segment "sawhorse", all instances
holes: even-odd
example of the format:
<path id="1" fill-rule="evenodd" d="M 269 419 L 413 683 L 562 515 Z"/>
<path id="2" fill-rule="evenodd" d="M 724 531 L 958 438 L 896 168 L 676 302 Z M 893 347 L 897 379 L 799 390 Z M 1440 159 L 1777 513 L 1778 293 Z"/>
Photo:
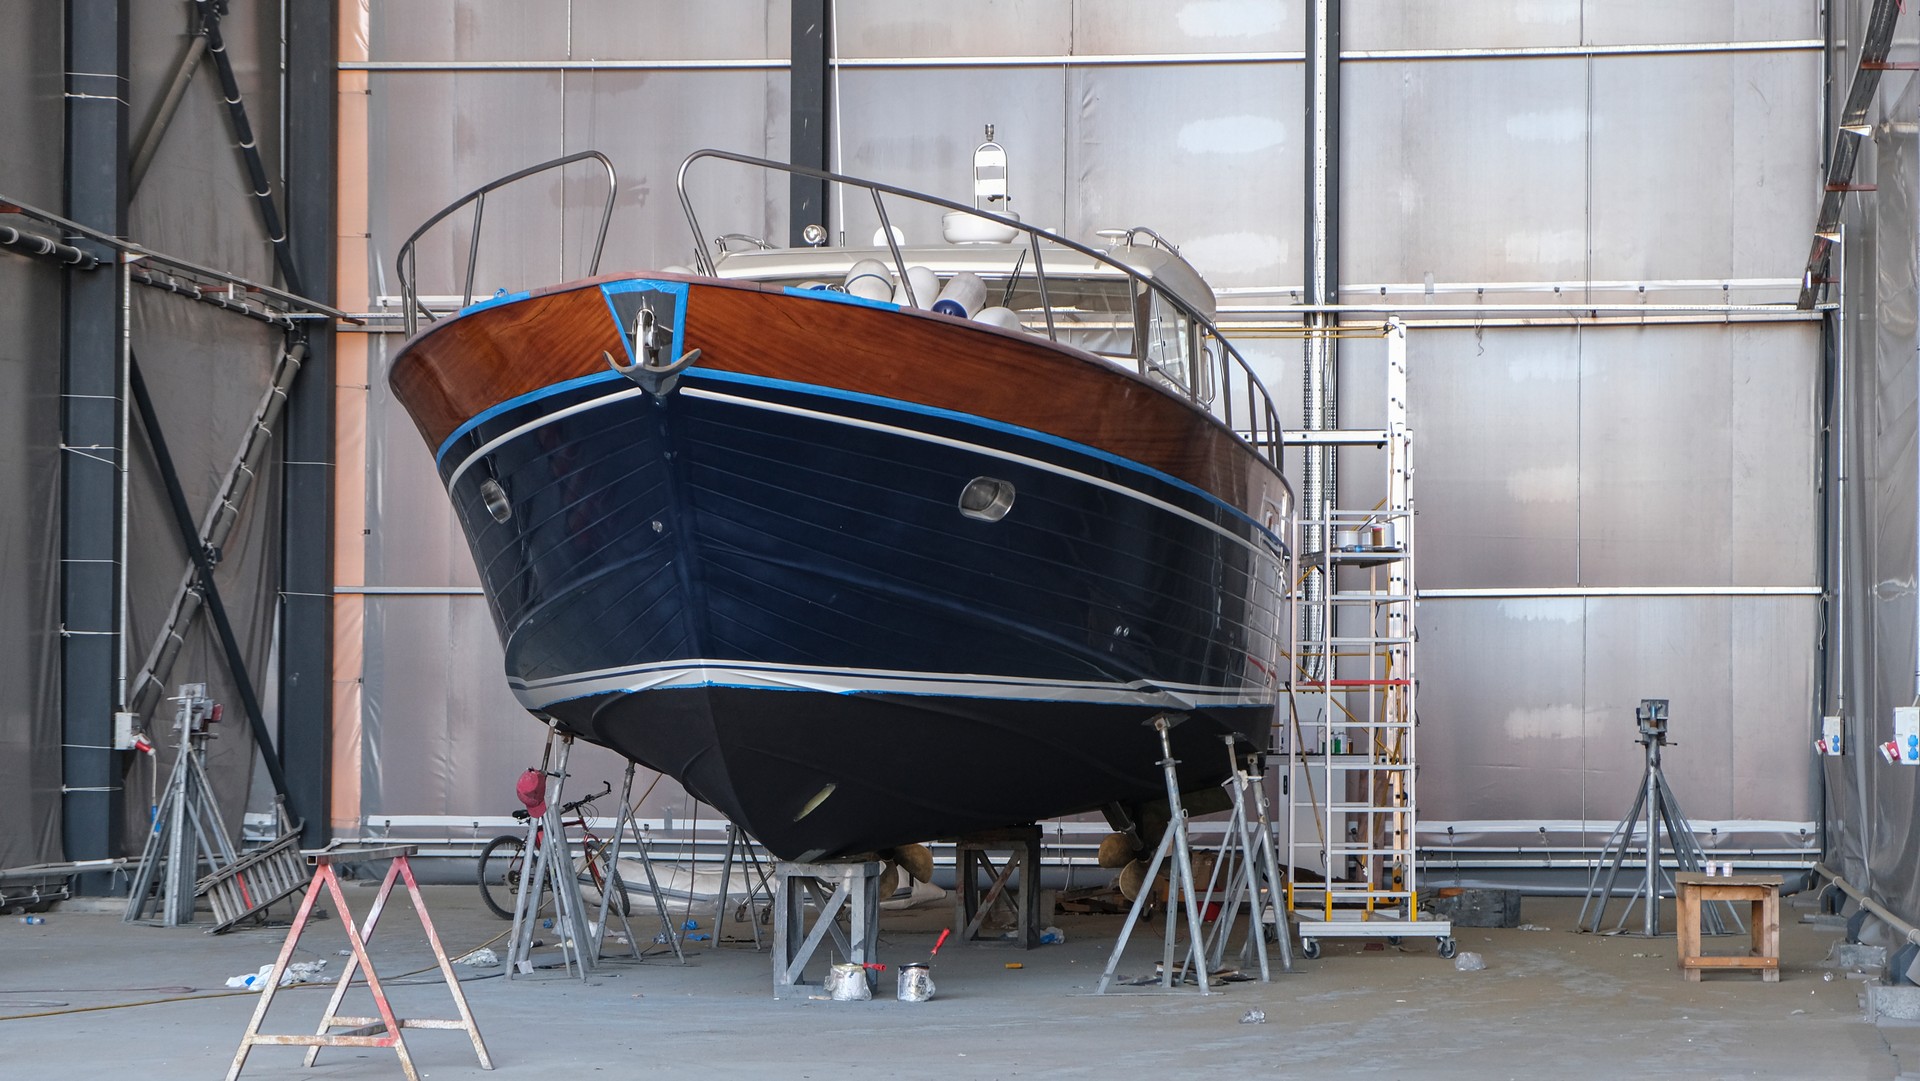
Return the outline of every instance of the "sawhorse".
<path id="1" fill-rule="evenodd" d="M 1015 915 L 1014 943 L 1024 949 L 1037 948 L 1041 931 L 1039 866 L 1041 849 L 1041 830 L 1037 824 L 976 833 L 955 840 L 956 858 L 955 927 L 961 928 L 957 938 L 964 941 L 977 939 L 989 912 L 1011 891 L 1010 905 Z M 1009 851 L 1005 863 L 996 870 L 989 852 Z M 981 886 L 983 880 L 988 884 L 983 898 Z M 1017 875 L 1018 886 L 1011 885 Z"/>
<path id="2" fill-rule="evenodd" d="M 482 1068 L 492 1070 L 490 1057 L 425 905 L 408 861 L 418 846 L 392 845 L 366 848 L 331 848 L 305 853 L 316 871 L 270 974 L 225 1080 L 235 1081 L 255 1045 L 287 1045 L 308 1047 L 304 1065 L 313 1066 L 322 1047 L 393 1047 L 408 1081 L 419 1081 L 402 1033 L 405 1028 L 459 1030 L 468 1033 Z M 403 880 L 459 1014 L 459 1020 L 398 1018 L 394 1013 L 368 954 L 368 945 L 397 879 Z M 338 981 L 315 1035 L 263 1034 L 259 1030 L 324 885 L 333 899 L 353 952 Z M 339 881 L 336 864 L 384 860 L 391 862 L 362 927 L 356 928 Z M 357 970 L 363 968 L 378 1016 L 347 1016 L 336 1014 Z M 345 1027 L 347 1031 L 330 1034 L 329 1029 Z"/>

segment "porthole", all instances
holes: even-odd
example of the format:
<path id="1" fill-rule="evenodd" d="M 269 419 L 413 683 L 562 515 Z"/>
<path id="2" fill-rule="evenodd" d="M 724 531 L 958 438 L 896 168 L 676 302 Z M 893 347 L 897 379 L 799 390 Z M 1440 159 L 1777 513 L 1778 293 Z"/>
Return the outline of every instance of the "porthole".
<path id="1" fill-rule="evenodd" d="M 1011 482 L 991 477 L 977 477 L 967 483 L 960 495 L 958 506 L 962 516 L 988 522 L 997 522 L 1006 516 L 1014 503 L 1015 489 Z"/>
<path id="2" fill-rule="evenodd" d="M 510 520 L 513 512 L 511 504 L 504 489 L 496 480 L 487 479 L 480 485 L 480 493 L 488 511 L 497 522 L 504 524 Z"/>

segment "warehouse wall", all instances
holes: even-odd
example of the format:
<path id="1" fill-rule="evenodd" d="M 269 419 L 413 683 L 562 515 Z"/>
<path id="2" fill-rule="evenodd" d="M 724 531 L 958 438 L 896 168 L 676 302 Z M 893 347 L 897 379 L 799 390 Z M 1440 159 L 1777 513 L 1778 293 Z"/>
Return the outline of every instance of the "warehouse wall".
<path id="1" fill-rule="evenodd" d="M 1728 842 L 1814 851 L 1815 792 L 1806 756 L 1819 614 L 1818 323 L 1747 315 L 1442 314 L 1456 304 L 1750 304 L 1793 299 L 1819 174 L 1820 27 L 1800 0 L 1692 4 L 1470 1 L 1346 4 L 1340 221 L 1345 303 L 1393 306 L 1409 317 L 1421 535 L 1423 804 L 1435 839 L 1497 841 L 1544 824 L 1592 844 L 1626 809 L 1639 768 L 1631 709 L 1644 696 L 1673 700 L 1672 778 L 1692 817 L 1719 825 Z M 1303 277 L 1304 13 L 1299 3 L 1002 0 L 932 6 L 841 0 L 838 11 L 840 158 L 846 171 L 964 199 L 970 152 L 987 122 L 1010 152 L 1015 210 L 1084 240 L 1094 228 L 1147 224 L 1172 237 L 1215 286 L 1289 418 L 1299 417 L 1300 343 L 1282 331 Z M 554 0 L 512 7 L 445 0 L 430 4 L 357 3 L 368 49 L 368 305 L 391 293 L 394 251 L 415 224 L 458 194 L 512 168 L 590 146 L 610 153 L 623 173 L 608 268 L 689 261 L 672 185 L 677 161 L 702 145 L 784 157 L 786 10 L 781 3 L 708 4 L 697 26 L 665 6 Z M 342 826 L 413 826 L 502 813 L 513 774 L 537 751 L 538 731 L 512 704 L 471 566 L 417 435 L 387 394 L 382 373 L 397 338 L 371 335 L 365 414 L 366 476 L 364 562 L 364 666 L 339 678 L 359 681 L 361 733 L 340 751 L 361 785 Z M 483 291 L 576 274 L 594 188 L 583 180 L 540 186 L 516 206 L 490 207 Z M 784 236 L 784 186 L 703 168 L 693 183 L 705 231 Z M 1343 343 L 1346 424 L 1379 413 L 1378 344 Z M 468 237 L 457 227 L 421 256 L 426 293 L 448 291 Z M 1377 500 L 1379 468 L 1358 453 L 1342 461 L 1349 506 Z M 579 70 L 588 57 L 604 62 L 730 60 L 728 67 Z M 431 69 L 433 61 L 544 61 L 518 71 Z M 849 200 L 846 232 L 861 239 L 874 227 L 870 207 Z M 680 806 L 664 784 L 655 807 Z"/>

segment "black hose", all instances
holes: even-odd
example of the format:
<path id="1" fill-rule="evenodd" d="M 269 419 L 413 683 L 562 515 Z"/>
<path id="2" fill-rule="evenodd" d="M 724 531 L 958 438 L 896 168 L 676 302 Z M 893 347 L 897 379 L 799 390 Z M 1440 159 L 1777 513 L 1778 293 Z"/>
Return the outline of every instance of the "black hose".
<path id="1" fill-rule="evenodd" d="M 293 262 L 284 226 L 272 197 L 271 188 L 236 80 L 231 61 L 226 52 L 219 24 L 223 0 L 194 0 L 202 22 L 202 26 L 228 108 L 235 138 L 243 158 L 268 238 L 272 244 L 277 264 L 290 292 L 303 295 L 305 291 Z"/>

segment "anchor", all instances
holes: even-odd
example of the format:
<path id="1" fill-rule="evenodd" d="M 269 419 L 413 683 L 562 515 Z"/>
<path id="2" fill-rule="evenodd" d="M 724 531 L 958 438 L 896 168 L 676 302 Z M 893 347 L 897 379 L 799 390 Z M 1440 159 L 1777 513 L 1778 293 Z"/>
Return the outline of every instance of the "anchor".
<path id="1" fill-rule="evenodd" d="M 679 375 L 700 358 L 701 349 L 693 349 L 669 363 L 660 363 L 663 352 L 671 342 L 671 334 L 660 325 L 650 305 L 643 303 L 637 312 L 632 334 L 633 353 L 639 359 L 636 364 L 622 365 L 609 352 L 603 351 L 603 359 L 612 370 L 624 376 L 653 397 L 664 397 L 676 389 Z"/>

